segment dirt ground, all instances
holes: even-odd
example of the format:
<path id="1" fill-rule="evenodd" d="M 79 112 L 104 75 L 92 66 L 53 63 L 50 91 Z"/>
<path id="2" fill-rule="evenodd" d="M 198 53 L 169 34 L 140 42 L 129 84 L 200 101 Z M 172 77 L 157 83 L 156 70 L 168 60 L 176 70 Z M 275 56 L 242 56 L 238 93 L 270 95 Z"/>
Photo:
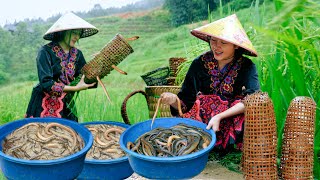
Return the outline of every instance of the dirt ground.
<path id="1" fill-rule="evenodd" d="M 195 177 L 191 179 L 194 180 L 237 180 L 244 179 L 242 174 L 235 172 L 231 171 L 214 161 L 209 161 L 206 166 L 204 170 L 198 175 Z M 133 175 L 126 179 L 127 180 L 147 180 L 146 178 L 142 177 L 135 173 Z"/>

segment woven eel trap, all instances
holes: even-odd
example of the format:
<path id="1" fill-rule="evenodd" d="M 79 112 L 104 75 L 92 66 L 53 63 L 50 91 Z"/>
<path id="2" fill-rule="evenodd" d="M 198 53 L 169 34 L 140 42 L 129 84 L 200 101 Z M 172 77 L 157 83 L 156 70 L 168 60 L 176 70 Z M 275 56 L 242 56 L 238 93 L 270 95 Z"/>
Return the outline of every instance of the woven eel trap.
<path id="1" fill-rule="evenodd" d="M 256 180 L 264 179 L 269 180 L 278 179 L 277 170 L 276 160 L 277 152 L 277 133 L 275 115 L 274 111 L 273 104 L 267 93 L 258 92 L 253 94 L 249 95 L 244 99 L 245 109 L 244 137 L 243 142 L 243 149 L 242 162 L 243 174 L 245 179 L 252 179 Z"/>
<path id="2" fill-rule="evenodd" d="M 158 99 L 159 99 L 161 94 L 165 92 L 170 92 L 176 94 L 180 91 L 181 87 L 179 86 L 145 86 L 145 91 L 141 90 L 134 91 L 127 95 L 127 96 L 124 100 L 121 107 L 121 113 L 123 120 L 126 124 L 131 124 L 127 114 L 126 105 L 127 107 L 127 101 L 134 95 L 139 93 L 143 95 L 146 99 L 148 106 L 149 113 L 149 117 L 152 118 L 154 115 L 156 110 Z M 159 108 L 160 113 L 158 117 L 172 117 L 170 109 L 170 106 L 165 104 L 161 104 Z"/>
<path id="3" fill-rule="evenodd" d="M 284 130 L 284 137 L 282 147 L 282 153 L 280 166 L 281 174 L 281 179 L 313 179 L 314 145 L 314 131 L 316 111 L 316 104 L 311 98 L 307 97 L 297 97 L 292 100 L 288 109 Z"/>
<path id="4" fill-rule="evenodd" d="M 126 75 L 127 73 L 123 71 L 116 67 L 120 62 L 124 60 L 127 56 L 133 52 L 133 48 L 129 45 L 127 41 L 134 40 L 138 39 L 140 37 L 136 36 L 135 36 L 131 38 L 125 39 L 119 34 L 118 34 L 101 49 L 99 53 L 97 53 L 93 59 L 86 64 L 84 66 L 81 70 L 81 73 L 85 75 L 85 82 L 88 83 L 99 82 L 99 83 L 104 89 L 105 93 L 107 96 L 109 100 L 110 100 L 109 96 L 102 82 L 101 83 L 101 79 L 107 75 L 114 69 L 121 73 Z"/>

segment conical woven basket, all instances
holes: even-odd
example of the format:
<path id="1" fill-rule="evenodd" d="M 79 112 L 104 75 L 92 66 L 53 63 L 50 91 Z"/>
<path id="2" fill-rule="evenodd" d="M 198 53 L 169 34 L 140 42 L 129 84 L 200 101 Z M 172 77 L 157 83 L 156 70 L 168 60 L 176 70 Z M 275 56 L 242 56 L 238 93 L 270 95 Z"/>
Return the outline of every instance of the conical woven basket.
<path id="1" fill-rule="evenodd" d="M 242 162 L 243 174 L 245 179 L 253 179 L 257 180 L 259 179 L 273 180 L 278 179 L 276 160 L 277 152 L 277 133 L 275 115 L 274 111 L 273 104 L 267 93 L 258 92 L 253 94 L 246 97 L 244 101 L 245 107 L 245 119 L 244 130 L 243 151 Z"/>
<path id="2" fill-rule="evenodd" d="M 119 34 L 117 34 L 111 41 L 106 44 L 94 58 L 83 67 L 81 71 L 85 76 L 85 82 L 88 83 L 92 83 L 97 81 L 97 76 L 101 79 L 105 76 L 110 73 L 113 69 L 112 65 L 116 66 L 130 54 L 134 51 L 132 48 L 124 38 Z"/>
<path id="3" fill-rule="evenodd" d="M 284 130 L 284 136 L 282 148 L 281 165 L 280 163 L 281 177 L 284 179 L 313 179 L 313 173 L 314 151 L 314 131 L 316 112 L 316 104 L 311 98 L 307 97 L 297 97 L 292 100 L 288 109 Z"/>

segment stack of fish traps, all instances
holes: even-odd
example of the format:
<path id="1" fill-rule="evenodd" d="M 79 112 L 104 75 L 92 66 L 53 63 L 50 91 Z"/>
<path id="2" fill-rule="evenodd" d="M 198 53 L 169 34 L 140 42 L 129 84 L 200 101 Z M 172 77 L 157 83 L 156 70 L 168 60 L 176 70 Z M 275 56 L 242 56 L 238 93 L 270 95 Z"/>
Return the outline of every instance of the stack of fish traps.
<path id="1" fill-rule="evenodd" d="M 169 58 L 169 77 L 166 78 L 166 84 L 158 85 L 159 86 L 151 85 L 146 86 L 145 90 L 147 97 L 148 101 L 149 117 L 151 118 L 153 117 L 156 110 L 157 103 L 159 98 L 162 93 L 166 92 L 170 92 L 176 94 L 180 91 L 181 87 L 176 84 L 175 82 L 179 66 L 184 62 L 186 61 L 186 58 L 178 57 L 173 57 Z M 172 117 L 171 113 L 170 106 L 162 103 L 159 106 L 159 110 L 158 117 Z"/>
<path id="2" fill-rule="evenodd" d="M 96 54 L 94 58 L 83 67 L 81 71 L 85 76 L 85 81 L 86 83 L 90 83 L 97 82 L 97 77 L 100 79 L 107 75 L 114 69 L 113 67 L 117 65 L 123 60 L 130 54 L 134 51 L 133 50 L 132 48 L 124 38 L 119 34 L 117 34 L 114 38 L 103 47 L 98 54 Z"/>
<path id="3" fill-rule="evenodd" d="M 287 114 L 284 130 L 284 137 L 282 147 L 282 153 L 280 166 L 281 174 L 281 179 L 313 179 L 313 172 L 314 150 L 314 131 L 316 112 L 316 104 L 311 98 L 307 97 L 295 97 L 291 102 Z"/>
<path id="4" fill-rule="evenodd" d="M 258 92 L 253 94 L 249 95 L 244 99 L 245 109 L 244 137 L 243 142 L 242 168 L 244 177 L 246 179 L 259 179 L 274 180 L 278 179 L 277 167 L 276 163 L 277 151 L 277 132 L 275 116 L 273 104 L 267 93 Z"/>
<path id="5" fill-rule="evenodd" d="M 169 67 L 161 67 L 147 73 L 141 76 L 146 84 L 145 90 L 138 90 L 134 91 L 127 95 L 122 104 L 121 109 L 121 113 L 123 120 L 126 124 L 131 124 L 126 111 L 127 102 L 133 95 L 138 94 L 143 94 L 146 99 L 148 107 L 149 113 L 149 117 L 152 118 L 156 111 L 157 103 L 162 93 L 166 92 L 170 92 L 176 94 L 180 91 L 181 87 L 176 85 L 175 81 L 178 70 L 178 68 L 182 63 L 186 61 L 186 58 L 173 57 L 169 59 Z M 172 117 L 171 113 L 170 106 L 162 103 L 159 106 L 158 117 Z"/>

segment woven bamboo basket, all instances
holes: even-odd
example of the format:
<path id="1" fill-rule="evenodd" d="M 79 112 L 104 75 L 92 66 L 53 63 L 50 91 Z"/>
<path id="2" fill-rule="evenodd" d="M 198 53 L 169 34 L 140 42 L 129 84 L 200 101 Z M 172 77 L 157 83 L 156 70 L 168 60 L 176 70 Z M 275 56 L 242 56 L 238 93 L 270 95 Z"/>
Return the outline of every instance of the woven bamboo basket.
<path id="1" fill-rule="evenodd" d="M 169 59 L 170 75 L 170 76 L 175 77 L 177 76 L 178 67 L 184 62 L 186 61 L 186 58 L 180 57 L 172 57 Z"/>
<path id="2" fill-rule="evenodd" d="M 177 85 L 176 82 L 176 77 L 170 77 L 166 78 L 167 80 L 167 84 L 170 86 L 176 86 Z"/>
<path id="3" fill-rule="evenodd" d="M 281 174 L 282 179 L 313 179 L 313 172 L 314 150 L 314 131 L 316 111 L 316 104 L 311 98 L 307 97 L 297 97 L 292 100 L 288 109 L 284 130 L 284 137 L 282 147 L 282 153 L 280 166 Z"/>
<path id="4" fill-rule="evenodd" d="M 165 92 L 170 92 L 176 94 L 180 91 L 181 86 L 145 86 L 145 91 L 141 90 L 138 90 L 131 93 L 127 95 L 127 96 L 124 100 L 121 107 L 121 113 L 123 120 L 126 124 L 131 124 L 126 111 L 126 105 L 128 100 L 134 95 L 139 93 L 144 95 L 148 104 L 149 116 L 151 118 L 153 117 L 156 110 L 157 104 L 158 99 L 159 99 L 161 94 Z M 159 111 L 159 117 L 172 117 L 170 109 L 170 106 L 165 104 L 160 104 Z"/>
<path id="5" fill-rule="evenodd" d="M 118 34 L 100 50 L 91 61 L 84 65 L 82 69 L 81 68 L 81 73 L 85 75 L 85 77 L 84 81 L 89 84 L 92 83 L 99 81 L 98 82 L 102 87 L 109 101 L 111 102 L 109 95 L 104 85 L 101 80 L 104 77 L 108 74 L 114 69 L 121 73 L 126 75 L 127 73 L 123 71 L 116 67 L 116 66 L 130 54 L 134 51 L 133 50 L 131 46 L 129 45 L 127 41 L 130 41 L 138 39 L 140 37 L 136 36 L 125 39 L 119 34 Z"/>
<path id="6" fill-rule="evenodd" d="M 117 34 L 116 36 L 101 49 L 99 53 L 95 55 L 95 57 L 84 66 L 81 71 L 85 76 L 85 81 L 86 83 L 90 83 L 97 82 L 97 77 L 101 79 L 108 74 L 114 69 L 115 69 L 118 64 L 125 59 L 128 55 L 132 53 L 133 51 L 132 47 L 128 44 L 127 40 L 134 40 L 134 38 L 124 39 L 121 34 Z"/>
<path id="7" fill-rule="evenodd" d="M 143 75 L 141 75 L 141 77 L 145 82 L 147 86 L 159 86 L 168 85 L 167 78 L 169 77 L 170 71 L 169 67 L 161 67 L 147 73 Z"/>
<path id="8" fill-rule="evenodd" d="M 264 179 L 269 180 L 278 179 L 276 160 L 277 154 L 277 133 L 275 115 L 274 111 L 273 104 L 267 93 L 258 92 L 251 95 L 248 95 L 243 102 L 244 102 L 245 106 L 245 117 L 244 132 L 243 149 L 242 162 L 243 174 L 245 179 Z"/>

